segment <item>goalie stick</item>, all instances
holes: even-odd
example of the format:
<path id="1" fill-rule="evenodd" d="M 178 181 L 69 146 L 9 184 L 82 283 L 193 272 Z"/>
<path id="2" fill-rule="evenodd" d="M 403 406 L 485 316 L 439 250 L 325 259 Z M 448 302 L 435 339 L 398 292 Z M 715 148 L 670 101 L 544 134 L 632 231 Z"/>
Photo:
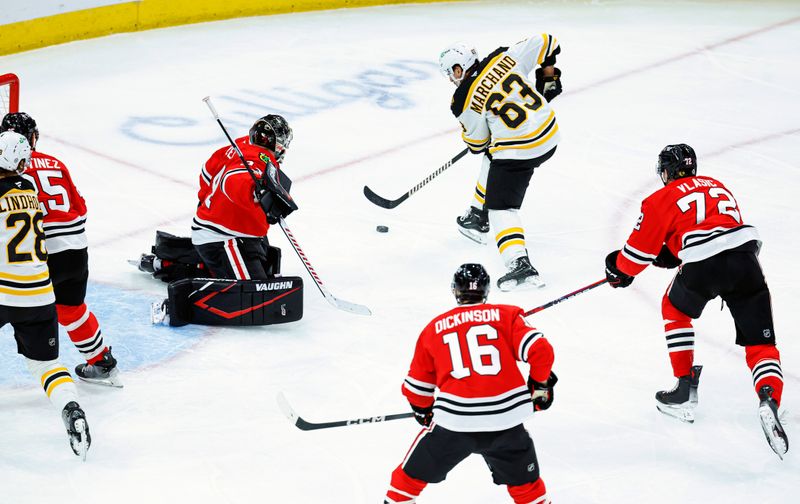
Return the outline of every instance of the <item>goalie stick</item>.
<path id="1" fill-rule="evenodd" d="M 279 224 L 284 234 L 303 264 L 319 290 L 323 296 L 330 304 L 338 309 L 352 313 L 362 315 L 371 315 L 371 311 L 368 307 L 339 299 L 332 295 L 324 285 L 286 224 L 284 219 L 280 218 Z M 220 117 L 211 101 L 210 95 L 202 99 L 206 104 L 232 146 L 238 155 L 243 165 L 247 170 L 257 187 L 259 187 L 259 182 L 243 155 L 239 147 L 234 141 L 221 121 Z"/>
<path id="2" fill-rule="evenodd" d="M 463 157 L 469 152 L 468 149 L 464 149 L 454 157 L 431 174 L 407 192 L 400 197 L 394 200 L 389 200 L 378 195 L 367 186 L 365 185 L 363 189 L 364 194 L 367 199 L 374 204 L 383 208 L 390 209 L 394 208 L 407 199 L 413 194 L 423 187 Z"/>
<path id="3" fill-rule="evenodd" d="M 524 315 L 528 316 L 560 303 L 575 296 L 599 286 L 607 282 L 607 279 L 603 279 L 598 281 L 576 290 L 540 306 L 532 309 L 525 312 Z"/>
<path id="4" fill-rule="evenodd" d="M 414 416 L 413 412 L 377 416 L 344 420 L 317 423 L 308 421 L 299 416 L 291 407 L 288 402 L 283 393 L 279 392 L 277 396 L 277 400 L 279 407 L 285 416 L 298 428 L 305 431 L 331 428 L 370 423 L 377 423 L 394 420 L 409 418 Z"/>

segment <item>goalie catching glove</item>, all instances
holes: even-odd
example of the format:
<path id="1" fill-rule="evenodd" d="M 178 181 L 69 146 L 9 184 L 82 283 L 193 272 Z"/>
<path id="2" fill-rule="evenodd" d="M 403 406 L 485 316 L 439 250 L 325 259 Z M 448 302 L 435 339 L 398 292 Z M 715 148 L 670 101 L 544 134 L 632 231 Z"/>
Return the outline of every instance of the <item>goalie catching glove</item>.
<path id="1" fill-rule="evenodd" d="M 536 89 L 549 103 L 562 92 L 561 75 L 561 70 L 553 66 L 554 75 L 545 77 L 543 68 L 536 69 L 535 76 L 536 81 L 535 84 Z"/>
<path id="2" fill-rule="evenodd" d="M 291 181 L 288 176 L 278 170 L 269 160 L 262 157 L 266 162 L 266 166 L 256 195 L 261 206 L 266 215 L 269 224 L 275 224 L 279 222 L 281 218 L 285 218 L 299 208 L 289 193 L 291 185 Z"/>
<path id="3" fill-rule="evenodd" d="M 551 371 L 546 383 L 539 383 L 529 376 L 528 379 L 527 384 L 532 396 L 534 411 L 540 411 L 548 409 L 551 406 L 554 399 L 554 387 L 558 380 L 557 376 Z"/>

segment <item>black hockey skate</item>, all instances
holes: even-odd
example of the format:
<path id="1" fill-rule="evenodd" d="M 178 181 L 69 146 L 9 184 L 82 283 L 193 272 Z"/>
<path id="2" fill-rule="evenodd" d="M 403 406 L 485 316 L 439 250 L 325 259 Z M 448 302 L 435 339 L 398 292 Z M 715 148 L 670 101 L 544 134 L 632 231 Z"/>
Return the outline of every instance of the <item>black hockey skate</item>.
<path id="1" fill-rule="evenodd" d="M 784 455 L 788 450 L 788 438 L 779 419 L 778 409 L 776 401 L 772 398 L 773 388 L 768 385 L 764 385 L 759 390 L 758 395 L 760 400 L 759 415 L 761 424 L 768 443 L 772 449 L 782 460 Z"/>
<path id="2" fill-rule="evenodd" d="M 679 377 L 677 383 L 673 389 L 668 391 L 660 391 L 656 393 L 657 409 L 661 412 L 679 419 L 688 423 L 693 423 L 695 418 L 694 411 L 698 403 L 698 395 L 697 390 L 699 383 L 699 377 L 703 366 L 693 366 L 690 371 L 689 375 Z"/>
<path id="3" fill-rule="evenodd" d="M 102 359 L 94 364 L 83 363 L 76 366 L 75 371 L 76 375 L 82 380 L 91 383 L 120 388 L 124 386 L 119 378 L 119 372 L 117 368 L 117 362 L 111 353 L 111 347 L 109 350 L 104 354 Z"/>
<path id="4" fill-rule="evenodd" d="M 75 401 L 71 401 L 66 405 L 62 411 L 62 418 L 68 434 L 72 451 L 85 462 L 87 452 L 91 443 L 91 438 L 88 425 L 86 421 L 85 413 Z"/>
<path id="5" fill-rule="evenodd" d="M 546 285 L 539 275 L 538 271 L 531 265 L 530 260 L 526 255 L 513 261 L 507 274 L 499 278 L 497 282 L 498 288 L 503 291 L 510 291 L 520 288 L 535 287 L 540 288 Z"/>
<path id="6" fill-rule="evenodd" d="M 457 217 L 457 223 L 459 232 L 468 238 L 480 244 L 488 244 L 488 235 L 490 228 L 487 210 L 480 210 L 470 206 L 463 216 Z"/>

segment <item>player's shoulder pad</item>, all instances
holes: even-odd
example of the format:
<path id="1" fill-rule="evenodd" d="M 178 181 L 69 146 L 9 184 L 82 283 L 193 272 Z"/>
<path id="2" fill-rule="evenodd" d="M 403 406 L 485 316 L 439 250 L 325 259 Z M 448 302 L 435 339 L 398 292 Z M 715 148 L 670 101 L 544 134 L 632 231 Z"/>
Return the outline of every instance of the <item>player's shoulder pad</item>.
<path id="1" fill-rule="evenodd" d="M 477 72 L 472 76 L 465 78 L 455 91 L 451 104 L 451 110 L 456 119 L 464 112 L 466 105 L 469 100 L 469 92 L 473 84 L 476 79 L 486 67 L 490 61 L 498 55 L 508 50 L 508 47 L 499 47 L 478 63 Z"/>
<path id="2" fill-rule="evenodd" d="M 11 176 L 0 179 L 0 197 L 12 190 L 31 191 L 36 192 L 36 189 L 32 182 L 22 176 L 16 175 L 18 176 Z"/>

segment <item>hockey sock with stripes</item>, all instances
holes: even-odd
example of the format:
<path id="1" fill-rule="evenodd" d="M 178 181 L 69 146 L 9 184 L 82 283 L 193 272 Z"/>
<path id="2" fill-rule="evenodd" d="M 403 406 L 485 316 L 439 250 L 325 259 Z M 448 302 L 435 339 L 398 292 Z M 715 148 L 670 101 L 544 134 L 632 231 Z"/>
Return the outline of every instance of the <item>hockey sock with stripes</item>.
<path id="1" fill-rule="evenodd" d="M 546 494 L 546 489 L 543 480 L 540 478 L 534 482 L 516 486 L 507 486 L 507 490 L 509 494 L 513 499 L 515 504 L 547 504 L 550 502 Z"/>
<path id="2" fill-rule="evenodd" d="M 745 349 L 747 364 L 751 371 L 753 378 L 753 383 L 757 394 L 763 385 L 770 385 L 773 390 L 772 397 L 779 406 L 781 402 L 781 397 L 784 383 L 780 360 L 780 355 L 776 346 L 771 344 L 746 346 Z"/>
<path id="3" fill-rule="evenodd" d="M 662 300 L 662 314 L 664 321 L 666 343 L 675 378 L 689 375 L 693 364 L 695 335 L 691 318 L 673 306 L 666 293 Z"/>
<path id="4" fill-rule="evenodd" d="M 413 478 L 407 475 L 400 465 L 392 472 L 390 487 L 386 495 L 386 501 L 391 504 L 402 503 L 404 504 L 415 503 L 418 496 L 427 485 L 427 482 Z"/>
<path id="5" fill-rule="evenodd" d="M 66 368 L 61 363 L 56 360 L 46 361 L 38 361 L 26 358 L 28 368 L 34 378 L 40 381 L 45 393 L 48 397 L 53 405 L 58 408 L 59 413 L 65 407 L 67 403 L 78 400 L 77 391 L 72 377 Z"/>
<path id="6" fill-rule="evenodd" d="M 78 306 L 56 305 L 58 320 L 61 325 L 65 327 L 70 339 L 89 364 L 94 364 L 102 359 L 103 355 L 107 351 L 97 319 L 85 303 Z"/>
<path id="7" fill-rule="evenodd" d="M 524 230 L 517 210 L 513 209 L 505 210 L 490 210 L 488 212 L 491 230 L 495 233 L 495 239 L 498 250 L 506 266 L 509 267 L 514 260 L 527 255 L 525 243 Z"/>

